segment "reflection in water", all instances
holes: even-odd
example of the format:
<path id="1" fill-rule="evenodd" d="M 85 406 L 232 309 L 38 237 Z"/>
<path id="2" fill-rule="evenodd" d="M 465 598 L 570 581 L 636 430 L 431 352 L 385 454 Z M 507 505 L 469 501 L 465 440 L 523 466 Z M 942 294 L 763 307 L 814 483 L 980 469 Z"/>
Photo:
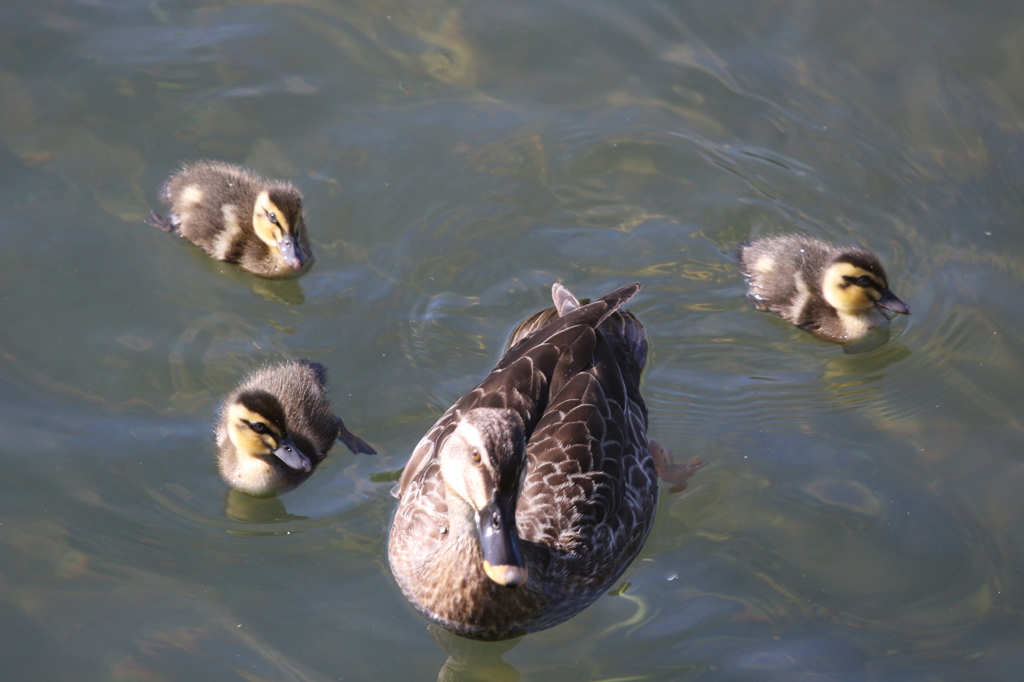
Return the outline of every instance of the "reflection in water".
<path id="1" fill-rule="evenodd" d="M 301 305 L 305 300 L 301 284 L 296 280 L 270 281 L 251 278 L 252 290 L 267 301 L 292 305 Z"/>
<path id="2" fill-rule="evenodd" d="M 816 389 L 824 391 L 826 396 L 835 401 L 837 409 L 862 409 L 864 415 L 878 410 L 891 401 L 888 392 L 892 390 L 885 379 L 900 368 L 900 363 L 908 361 L 912 354 L 910 348 L 897 341 L 872 350 L 870 354 L 866 352 L 830 358 L 825 362 Z M 893 428 L 899 424 L 891 423 L 878 425 Z"/>
<path id="3" fill-rule="evenodd" d="M 890 340 L 890 329 L 886 326 L 879 329 L 874 333 L 858 341 L 842 346 L 843 353 L 849 355 L 856 355 L 866 353 L 877 349 L 885 345 Z"/>
<path id="4" fill-rule="evenodd" d="M 230 519 L 255 524 L 270 524 L 288 521 L 308 519 L 308 517 L 292 515 L 288 513 L 283 503 L 278 497 L 256 498 L 231 488 L 227 495 L 225 513 Z"/>
<path id="5" fill-rule="evenodd" d="M 632 308 L 649 328 L 652 357 L 644 381 L 653 437 L 682 461 L 698 454 L 710 464 L 684 496 L 664 495 L 644 554 L 622 579 L 631 585 L 622 597 L 603 597 L 575 620 L 521 641 L 511 653 L 524 679 L 1018 679 L 1024 609 L 1022 337 L 1024 121 L 1024 4 L 972 5 L 969 22 L 957 3 L 859 2 L 614 3 L 609 1 L 427 2 L 42 2 L 0 6 L 6 33 L 0 77 L 0 292 L 0 464 L 0 656 L 11 679 L 425 679 L 439 669 L 437 647 L 395 589 L 381 557 L 393 500 L 371 473 L 400 468 L 426 426 L 496 360 L 505 337 L 553 281 L 598 291 L 640 278 L 645 289 Z M 377 463 L 330 458 L 296 494 L 262 503 L 228 498 L 216 473 L 212 432 L 217 400 L 254 366 L 284 357 L 313 357 L 337 371 L 334 396 L 385 453 Z M 915 310 L 880 347 L 850 356 L 751 309 L 729 251 L 742 241 L 781 231 L 872 245 Z M 265 283 L 183 247 L 143 224 L 168 167 L 206 156 L 240 162 L 302 187 L 318 264 L 299 282 Z M 516 676 L 487 645 L 472 642 L 449 666 L 467 676 Z"/>
<path id="6" fill-rule="evenodd" d="M 182 410 L 188 410 L 197 404 L 210 403 L 224 393 L 224 389 L 211 390 L 211 386 L 231 387 L 250 369 L 248 355 L 254 348 L 259 348 L 260 344 L 254 337 L 256 332 L 255 327 L 248 321 L 233 313 L 219 313 L 195 318 L 174 344 L 169 358 L 170 376 L 174 390 L 169 399 L 171 404 Z"/>
<path id="7" fill-rule="evenodd" d="M 2 543 L 5 555 L 14 561 L 0 585 L 0 609 L 13 618 L 4 622 L 34 631 L 56 646 L 44 648 L 33 641 L 15 657 L 7 660 L 5 674 L 15 679 L 30 679 L 46 670 L 58 668 L 57 678 L 126 680 L 139 679 L 165 679 L 164 670 L 193 671 L 200 678 L 213 674 L 220 680 L 276 679 L 313 682 L 326 680 L 267 643 L 250 624 L 231 612 L 215 590 L 109 561 L 76 549 L 67 529 L 51 521 L 13 521 L 7 518 Z M 239 661 L 245 661 L 244 671 L 238 668 Z"/>
<path id="8" fill-rule="evenodd" d="M 503 660 L 502 656 L 522 641 L 522 637 L 498 642 L 481 642 L 460 637 L 432 624 L 426 627 L 437 646 L 448 654 L 448 658 L 438 675 L 439 682 L 517 682 L 520 678 L 519 672 Z"/>

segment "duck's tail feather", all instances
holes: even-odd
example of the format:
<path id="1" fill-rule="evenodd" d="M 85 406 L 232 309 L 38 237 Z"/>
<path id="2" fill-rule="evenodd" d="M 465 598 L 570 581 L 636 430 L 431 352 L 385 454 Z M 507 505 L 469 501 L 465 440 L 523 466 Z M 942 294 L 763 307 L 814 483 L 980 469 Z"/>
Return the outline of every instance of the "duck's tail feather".
<path id="1" fill-rule="evenodd" d="M 564 285 L 556 282 L 552 286 L 552 297 L 554 304 L 559 316 L 564 316 L 570 312 L 580 307 L 581 303 Z"/>
<path id="2" fill-rule="evenodd" d="M 598 299 L 608 304 L 606 311 L 600 319 L 597 326 L 602 324 L 613 314 L 619 311 L 620 307 L 632 299 L 641 288 L 641 286 L 637 281 L 619 288 Z"/>
<path id="3" fill-rule="evenodd" d="M 601 327 L 624 339 L 642 370 L 645 363 L 648 345 L 647 337 L 642 325 L 630 312 L 620 310 L 621 306 L 630 300 L 641 288 L 640 283 L 633 283 L 619 288 L 598 299 L 609 305 L 596 325 Z M 590 304 L 590 298 L 578 299 L 563 285 L 556 283 L 552 287 L 552 297 L 554 306 L 543 309 L 531 315 L 518 325 L 510 336 L 505 348 L 505 352 L 532 334 L 559 317 L 563 317 L 584 306 Z"/>

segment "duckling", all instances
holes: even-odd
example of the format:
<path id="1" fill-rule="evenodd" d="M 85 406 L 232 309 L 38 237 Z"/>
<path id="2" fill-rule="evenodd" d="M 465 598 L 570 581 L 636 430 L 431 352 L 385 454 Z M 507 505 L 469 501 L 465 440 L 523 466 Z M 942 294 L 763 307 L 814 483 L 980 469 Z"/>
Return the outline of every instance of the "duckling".
<path id="1" fill-rule="evenodd" d="M 292 490 L 308 478 L 330 450 L 335 439 L 342 441 L 353 453 L 376 454 L 375 450 L 364 441 L 347 430 L 341 418 L 334 416 L 326 390 L 326 369 L 321 365 L 304 359 L 261 368 L 249 375 L 223 402 L 220 421 L 216 430 L 219 453 L 218 464 L 221 476 L 229 486 L 252 496 L 265 497 Z"/>
<path id="2" fill-rule="evenodd" d="M 164 183 L 161 199 L 172 209 L 169 218 L 152 212 L 146 222 L 167 232 L 177 231 L 179 235 L 199 246 L 215 259 L 235 264 L 259 276 L 270 278 L 297 277 L 309 269 L 314 260 L 308 241 L 303 214 L 301 193 L 289 183 L 265 180 L 243 167 L 218 161 L 200 161 L 188 164 Z"/>
<path id="3" fill-rule="evenodd" d="M 881 309 L 909 315 L 911 311 L 889 288 L 885 271 L 876 256 L 857 247 L 838 247 L 817 239 L 796 235 L 782 235 L 757 240 L 739 247 L 740 269 L 749 281 L 748 293 L 759 310 L 768 310 L 823 340 L 841 344 L 847 344 L 862 339 L 876 330 L 888 327 L 889 319 Z"/>

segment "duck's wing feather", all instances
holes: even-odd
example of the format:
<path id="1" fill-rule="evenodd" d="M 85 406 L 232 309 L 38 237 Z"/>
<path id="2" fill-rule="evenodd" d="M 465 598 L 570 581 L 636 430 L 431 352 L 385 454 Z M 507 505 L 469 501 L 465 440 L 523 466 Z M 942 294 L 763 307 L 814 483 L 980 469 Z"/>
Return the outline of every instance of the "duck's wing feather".
<path id="1" fill-rule="evenodd" d="M 563 286 L 556 283 L 553 287 L 553 299 L 556 305 L 541 310 L 533 314 L 518 325 L 510 336 L 505 348 L 506 352 L 518 343 L 553 320 L 570 312 L 580 306 L 589 303 L 589 299 L 577 299 Z M 648 349 L 648 341 L 643 327 L 631 312 L 618 309 L 611 314 L 602 323 L 602 327 L 612 332 L 614 336 L 621 336 L 627 343 L 640 369 L 645 365 Z"/>
<path id="2" fill-rule="evenodd" d="M 593 302 L 576 308 L 552 320 L 515 344 L 476 388 L 465 395 L 443 414 L 415 448 L 393 492 L 399 498 L 414 479 L 420 476 L 433 458 L 438 446 L 450 434 L 461 415 L 477 407 L 508 408 L 519 414 L 524 426 L 524 433 L 528 439 L 545 409 L 549 395 L 554 395 L 564 387 L 565 383 L 592 361 L 594 349 L 596 328 L 640 290 L 640 284 L 634 283 L 620 288 Z"/>
<path id="3" fill-rule="evenodd" d="M 652 525 L 657 498 L 657 475 L 647 439 L 647 408 L 638 390 L 640 370 L 634 361 L 630 347 L 603 327 L 598 333 L 593 366 L 575 375 L 558 394 L 554 394 L 527 447 L 528 468 L 516 515 L 519 533 L 522 540 L 549 548 L 559 559 L 548 570 L 557 565 L 563 588 L 602 589 L 623 570 L 641 548 Z M 530 554 L 538 561 L 553 554 L 538 548 Z"/>

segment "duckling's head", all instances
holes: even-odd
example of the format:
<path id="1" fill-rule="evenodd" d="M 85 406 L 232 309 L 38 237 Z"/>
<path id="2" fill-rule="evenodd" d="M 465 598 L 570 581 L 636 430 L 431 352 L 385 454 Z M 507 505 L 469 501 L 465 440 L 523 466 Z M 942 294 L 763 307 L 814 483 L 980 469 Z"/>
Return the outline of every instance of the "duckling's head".
<path id="1" fill-rule="evenodd" d="M 822 281 L 822 294 L 826 301 L 842 314 L 854 315 L 861 314 L 877 306 L 902 314 L 910 314 L 910 310 L 888 287 L 885 271 L 876 258 L 869 253 L 858 250 L 843 251 L 826 269 Z"/>
<path id="2" fill-rule="evenodd" d="M 270 247 L 272 252 L 280 254 L 281 260 L 297 272 L 305 266 L 306 256 L 301 249 L 299 238 L 304 228 L 301 193 L 289 185 L 275 185 L 261 192 L 256 199 L 252 221 L 256 236 Z"/>
<path id="3" fill-rule="evenodd" d="M 241 392 L 226 408 L 225 415 L 228 436 L 240 456 L 265 459 L 276 458 L 293 470 L 307 472 L 311 471 L 312 465 L 308 457 L 298 449 L 286 431 L 285 413 L 278 399 L 268 392 L 260 390 L 249 390 Z"/>
<path id="4" fill-rule="evenodd" d="M 525 472 L 525 438 L 520 417 L 512 410 L 492 408 L 475 408 L 466 413 L 441 446 L 438 455 L 442 474 L 449 495 L 457 496 L 472 513 L 472 519 L 483 555 L 483 568 L 489 578 L 500 585 L 515 587 L 526 581 L 528 572 L 520 550 L 515 517 L 516 505 Z"/>

